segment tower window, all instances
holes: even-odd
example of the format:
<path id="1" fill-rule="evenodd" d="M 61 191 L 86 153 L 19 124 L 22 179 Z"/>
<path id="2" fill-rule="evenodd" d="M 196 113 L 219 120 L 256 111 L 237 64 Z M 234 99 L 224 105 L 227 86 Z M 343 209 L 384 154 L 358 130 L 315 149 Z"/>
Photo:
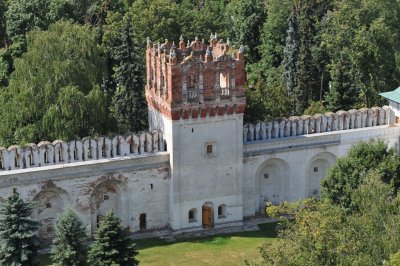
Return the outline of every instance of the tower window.
<path id="1" fill-rule="evenodd" d="M 208 144 L 207 147 L 207 155 L 212 155 L 213 153 L 213 148 L 212 144 Z"/>
<path id="2" fill-rule="evenodd" d="M 46 203 L 46 208 L 51 208 L 52 207 L 51 203 Z"/>
<path id="3" fill-rule="evenodd" d="M 222 204 L 218 206 L 218 218 L 226 218 L 226 205 L 224 204 Z"/>
<path id="4" fill-rule="evenodd" d="M 318 167 L 314 167 L 313 171 L 316 172 L 318 172 L 319 168 L 318 170 Z"/>
<path id="5" fill-rule="evenodd" d="M 207 157 L 212 157 L 216 156 L 216 144 L 214 143 L 206 143 L 205 146 L 205 150 L 204 150 L 206 158 Z"/>
<path id="6" fill-rule="evenodd" d="M 264 176 L 264 178 L 267 178 L 265 179 L 269 178 L 269 174 L 267 173 L 265 173 Z"/>
<path id="7" fill-rule="evenodd" d="M 193 208 L 194 209 L 190 209 L 188 213 L 188 219 L 189 223 L 197 222 L 197 209 Z"/>

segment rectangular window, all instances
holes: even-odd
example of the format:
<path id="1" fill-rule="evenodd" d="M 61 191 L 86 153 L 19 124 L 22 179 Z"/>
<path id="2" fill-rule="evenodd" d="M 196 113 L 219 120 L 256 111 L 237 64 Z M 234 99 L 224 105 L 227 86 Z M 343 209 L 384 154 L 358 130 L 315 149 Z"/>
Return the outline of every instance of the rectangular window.
<path id="1" fill-rule="evenodd" d="M 207 155 L 212 155 L 213 153 L 213 145 L 212 144 L 208 144 L 207 147 Z"/>
<path id="2" fill-rule="evenodd" d="M 206 143 L 205 145 L 204 152 L 206 157 L 212 157 L 216 156 L 216 143 L 210 142 L 212 143 Z"/>

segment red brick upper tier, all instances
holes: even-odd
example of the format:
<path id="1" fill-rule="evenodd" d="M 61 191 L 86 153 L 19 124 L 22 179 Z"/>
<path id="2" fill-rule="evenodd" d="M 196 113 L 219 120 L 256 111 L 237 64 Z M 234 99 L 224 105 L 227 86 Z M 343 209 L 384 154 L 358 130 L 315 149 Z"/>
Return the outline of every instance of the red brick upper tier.
<path id="1" fill-rule="evenodd" d="M 146 96 L 149 106 L 161 112 L 173 120 L 191 117 L 220 115 L 244 112 L 245 104 L 244 87 L 246 79 L 243 51 L 242 47 L 238 50 L 232 50 L 228 40 L 226 44 L 221 40 L 217 40 L 215 35 L 211 35 L 209 46 L 197 38 L 193 41 L 186 44 L 182 37 L 177 47 L 166 40 L 165 43 L 155 45 L 148 39 L 146 57 L 147 75 Z"/>

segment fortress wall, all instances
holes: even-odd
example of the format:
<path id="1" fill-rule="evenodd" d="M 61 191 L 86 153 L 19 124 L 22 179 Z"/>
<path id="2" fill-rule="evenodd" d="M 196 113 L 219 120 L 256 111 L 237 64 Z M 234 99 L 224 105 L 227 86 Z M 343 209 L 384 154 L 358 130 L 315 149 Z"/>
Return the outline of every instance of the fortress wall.
<path id="1" fill-rule="evenodd" d="M 287 138 L 276 139 L 275 141 L 256 141 L 245 143 L 243 150 L 243 194 L 244 216 L 251 216 L 258 212 L 262 212 L 266 200 L 276 204 L 285 201 L 294 201 L 307 197 L 318 197 L 320 190 L 320 181 L 325 178 L 329 167 L 333 165 L 336 159 L 346 155 L 351 147 L 358 142 L 373 139 L 383 139 L 390 146 L 398 145 L 400 133 L 400 126 L 385 126 L 366 127 L 355 129 L 311 134 Z"/>
<path id="2" fill-rule="evenodd" d="M 51 239 L 54 235 L 54 226 L 58 215 L 69 207 L 73 208 L 78 214 L 88 229 L 88 235 L 96 230 L 98 222 L 105 213 L 111 210 L 121 218 L 123 225 L 134 232 L 140 230 L 140 215 L 145 214 L 146 229 L 157 229 L 167 227 L 169 223 L 168 212 L 168 190 L 170 179 L 169 156 L 168 152 L 158 152 L 158 153 L 112 158 L 90 161 L 85 161 L 17 170 L 5 171 L 0 172 L 0 205 L 10 193 L 13 186 L 17 187 L 23 199 L 32 202 L 34 211 L 32 218 L 41 222 L 41 226 L 38 233 L 42 239 Z"/>
<path id="3" fill-rule="evenodd" d="M 359 110 L 339 111 L 335 113 L 330 112 L 325 114 L 317 114 L 313 116 L 309 116 L 305 115 L 300 117 L 296 116 L 278 121 L 264 122 L 260 122 L 256 124 L 248 124 L 244 125 L 243 138 L 244 143 L 256 141 L 269 141 L 284 138 L 312 134 L 346 130 L 387 125 L 393 124 L 393 110 L 388 106 L 384 106 L 384 107 L 363 108 Z"/>
<path id="4" fill-rule="evenodd" d="M 165 149 L 163 136 L 161 131 L 157 130 L 152 132 L 141 132 L 137 134 L 127 134 L 123 136 L 90 138 L 88 137 L 81 140 L 75 140 L 67 142 L 57 140 L 52 143 L 47 141 L 43 141 L 37 144 L 28 144 L 23 147 L 16 145 L 11 146 L 7 149 L 0 146 L 0 172 L 3 171 L 29 168 L 78 162 L 104 159 L 107 158 L 115 158 L 125 156 L 134 156 L 154 153 L 158 151 L 164 151 Z"/>

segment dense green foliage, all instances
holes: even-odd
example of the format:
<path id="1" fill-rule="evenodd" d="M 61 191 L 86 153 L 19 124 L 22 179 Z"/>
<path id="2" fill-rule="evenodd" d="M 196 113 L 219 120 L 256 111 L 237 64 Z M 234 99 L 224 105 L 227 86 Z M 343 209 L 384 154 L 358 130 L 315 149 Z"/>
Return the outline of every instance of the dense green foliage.
<path id="1" fill-rule="evenodd" d="M 107 266 L 112 265 L 131 266 L 138 265 L 138 261 L 134 258 L 138 253 L 128 234 L 127 230 L 122 229 L 121 220 L 111 212 L 108 212 L 100 223 L 99 227 L 96 232 L 94 237 L 94 241 L 90 248 L 88 256 L 88 261 L 89 265 Z"/>
<path id="2" fill-rule="evenodd" d="M 335 164 L 329 171 L 328 177 L 322 181 L 322 196 L 321 200 L 309 199 L 292 204 L 284 203 L 279 206 L 268 206 L 266 210 L 269 216 L 282 218 L 283 229 L 279 234 L 280 240 L 277 245 L 266 245 L 261 249 L 264 261 L 268 265 L 382 265 L 382 261 L 391 261 L 393 266 L 398 259 L 400 250 L 400 226 L 398 222 L 400 217 L 400 196 L 397 192 L 399 187 L 400 163 L 399 157 L 394 149 L 389 149 L 383 141 L 373 141 L 356 144 L 352 147 L 348 156 L 338 159 Z M 289 219 L 282 217 L 293 217 Z"/>
<path id="3" fill-rule="evenodd" d="M 37 241 L 34 233 L 39 226 L 37 222 L 33 221 L 29 218 L 32 213 L 32 208 L 31 204 L 24 202 L 21 198 L 15 187 L 14 187 L 11 194 L 2 205 L 0 211 L 0 265 L 9 266 L 19 265 L 23 266 L 38 265 L 37 256 Z"/>
<path id="4" fill-rule="evenodd" d="M 57 219 L 55 235 L 55 239 L 53 240 L 52 255 L 51 255 L 53 263 L 55 263 L 60 266 L 75 266 L 86 265 L 86 248 L 84 242 L 86 239 L 86 229 L 82 222 L 77 215 L 72 209 L 66 209 Z"/>
<path id="5" fill-rule="evenodd" d="M 267 244 L 261 249 L 265 265 L 382 265 L 382 261 L 395 260 L 394 254 L 400 251 L 400 227 L 398 222 L 400 218 L 400 197 L 395 195 L 391 186 L 379 180 L 380 179 L 372 174 L 365 177 L 358 188 L 352 194 L 352 199 L 358 206 L 358 212 L 349 213 L 339 206 L 323 201 L 315 202 L 310 200 L 299 204 L 297 208 L 293 208 L 295 215 L 295 221 L 283 221 L 284 228 L 279 235 L 280 240 L 273 244 Z"/>
<path id="6" fill-rule="evenodd" d="M 111 110 L 113 117 L 116 119 L 119 130 L 123 133 L 131 131 L 136 132 L 141 130 L 147 126 L 147 117 L 146 113 L 147 109 L 147 105 L 145 99 L 143 89 L 145 85 L 143 73 L 144 69 L 139 52 L 140 50 L 135 39 L 134 30 L 132 23 L 131 15 L 129 13 L 122 18 L 116 14 L 108 20 L 103 40 L 105 44 L 106 50 L 109 54 L 109 58 L 113 59 L 112 77 L 115 83 L 108 83 L 109 87 L 106 91 L 111 92 L 115 92 L 112 97 Z"/>
<path id="7" fill-rule="evenodd" d="M 392 186 L 393 192 L 397 192 L 400 187 L 400 157 L 394 148 L 390 149 L 382 140 L 378 141 L 362 142 L 353 146 L 350 150 L 347 156 L 338 159 L 333 167 L 329 171 L 326 179 L 321 182 L 323 188 L 322 195 L 332 203 L 342 206 L 343 208 L 353 210 L 359 207 L 352 202 L 352 193 L 360 184 L 365 176 L 372 172 L 384 182 Z"/>
<path id="8" fill-rule="evenodd" d="M 105 97 L 96 85 L 101 83 L 104 66 L 104 60 L 101 56 L 99 48 L 96 43 L 96 33 L 87 26 L 80 26 L 64 20 L 52 25 L 48 31 L 31 31 L 27 37 L 27 52 L 19 59 L 15 60 L 15 70 L 10 78 L 9 86 L 0 93 L 0 114 L 3 119 L 0 131 L 0 144 L 20 142 L 37 142 L 43 139 L 53 139 L 57 138 L 70 139 L 81 136 L 104 132 L 107 115 L 105 101 Z"/>
<path id="9" fill-rule="evenodd" d="M 0 145 L 9 145 L 23 141 L 30 141 L 79 138 L 95 134 L 121 133 L 146 129 L 147 125 L 144 97 L 145 64 L 144 53 L 147 36 L 155 43 L 161 43 L 168 39 L 177 43 L 181 35 L 187 40 L 192 40 L 196 37 L 207 40 L 210 33 L 217 33 L 218 38 L 228 39 L 233 46 L 245 45 L 248 84 L 246 88 L 247 104 L 245 119 L 250 121 L 271 119 L 321 111 L 333 111 L 384 104 L 377 93 L 396 89 L 400 80 L 400 27 L 400 3 L 396 0 L 219 0 L 15 0 L 0 2 L 0 103 L 9 106 L 0 110 L 5 122 L 0 125 Z M 56 38 L 50 38 L 61 24 L 65 31 L 62 35 L 66 50 Z M 69 62 L 82 70 L 64 75 L 60 72 Z M 30 108 L 26 101 L 29 96 L 36 101 Z M 45 104 L 36 103 L 38 99 L 46 96 Z M 71 53 L 71 58 L 65 57 L 66 53 L 57 53 L 64 50 Z M 43 38 L 42 48 L 37 42 L 37 38 Z M 87 32 L 86 38 L 76 32 Z M 99 112 L 92 117 L 93 110 L 98 108 Z M 40 95 L 38 85 L 46 95 Z M 76 111 L 66 111 L 76 105 Z M 50 69 L 56 65 L 60 65 L 59 69 Z M 29 87 L 34 95 L 28 95 Z M 81 37 L 82 46 L 76 39 Z M 69 125 L 66 129 L 59 125 Z"/>

